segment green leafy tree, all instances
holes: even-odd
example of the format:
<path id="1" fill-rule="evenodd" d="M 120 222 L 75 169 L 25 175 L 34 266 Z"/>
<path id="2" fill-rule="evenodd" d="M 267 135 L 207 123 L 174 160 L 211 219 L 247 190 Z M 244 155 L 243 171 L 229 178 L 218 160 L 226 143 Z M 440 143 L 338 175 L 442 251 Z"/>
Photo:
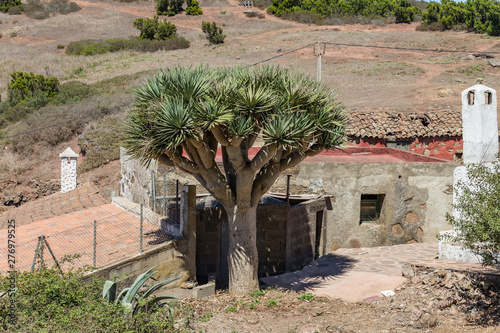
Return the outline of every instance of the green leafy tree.
<path id="1" fill-rule="evenodd" d="M 462 243 L 465 247 L 473 250 L 483 258 L 485 264 L 492 265 L 500 265 L 500 223 L 500 163 L 496 162 L 489 166 L 482 164 L 469 165 L 467 168 L 467 176 L 469 180 L 467 183 L 459 183 L 456 189 L 457 193 L 457 200 L 454 206 L 454 210 L 459 213 L 457 217 L 447 214 L 446 219 L 454 228 L 456 235 L 445 237 L 453 241 Z"/>
<path id="2" fill-rule="evenodd" d="M 226 35 L 223 34 L 223 29 L 217 26 L 215 22 L 204 22 L 203 20 L 202 25 L 202 31 L 204 32 L 207 39 L 211 44 L 219 44 L 223 43 L 226 36 Z"/>
<path id="3" fill-rule="evenodd" d="M 124 128 L 124 145 L 130 155 L 148 164 L 154 160 L 167 165 L 173 165 L 193 175 L 199 182 L 224 208 L 228 218 L 229 236 L 228 266 L 230 293 L 242 294 L 258 288 L 257 269 L 258 265 L 256 220 L 258 203 L 279 176 L 281 172 L 297 165 L 305 158 L 336 147 L 343 141 L 346 117 L 343 106 L 335 101 L 331 91 L 306 76 L 292 74 L 289 70 L 277 67 L 269 67 L 253 69 L 231 68 L 210 69 L 205 67 L 190 68 L 174 67 L 160 72 L 135 89 L 135 107 L 129 113 Z M 262 137 L 263 147 L 254 147 L 257 137 Z M 222 164 L 216 162 L 217 153 L 222 157 Z"/>
<path id="4" fill-rule="evenodd" d="M 183 5 L 184 0 L 158 0 L 156 8 L 158 16 L 159 15 L 164 15 L 173 16 L 183 11 L 182 5 Z"/>
<path id="5" fill-rule="evenodd" d="M 7 88 L 8 98 L 9 104 L 13 106 L 26 99 L 38 98 L 42 98 L 44 99 L 52 97 L 59 91 L 59 80 L 55 77 L 51 77 L 47 78 L 40 74 L 36 74 L 23 72 L 14 72 L 10 74 L 11 80 Z"/>
<path id="6" fill-rule="evenodd" d="M 134 20 L 133 24 L 141 33 L 139 38 L 153 40 L 153 39 L 160 40 L 164 40 L 169 39 L 175 37 L 177 29 L 175 25 L 167 21 L 160 21 L 157 15 L 153 19 L 147 18 L 146 19 L 140 18 Z"/>

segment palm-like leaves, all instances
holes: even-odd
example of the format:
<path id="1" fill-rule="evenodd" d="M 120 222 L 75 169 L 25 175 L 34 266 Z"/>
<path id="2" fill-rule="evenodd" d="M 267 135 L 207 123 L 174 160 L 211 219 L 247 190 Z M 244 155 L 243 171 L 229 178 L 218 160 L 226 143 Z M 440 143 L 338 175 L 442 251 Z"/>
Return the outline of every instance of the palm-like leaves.
<path id="1" fill-rule="evenodd" d="M 217 126 L 231 143 L 233 137 L 243 137 L 262 133 L 266 144 L 277 144 L 287 150 L 303 149 L 315 143 L 327 148 L 333 148 L 342 142 L 346 117 L 342 105 L 335 103 L 331 91 L 307 77 L 291 74 L 289 70 L 277 67 L 265 67 L 254 69 L 233 68 L 229 69 L 209 69 L 205 67 L 175 67 L 160 72 L 135 90 L 136 98 L 136 108 L 130 112 L 124 128 L 125 135 L 124 144 L 129 154 L 148 163 L 166 152 L 179 151 L 179 147 L 189 139 L 200 140 L 206 137 L 205 133 Z"/>

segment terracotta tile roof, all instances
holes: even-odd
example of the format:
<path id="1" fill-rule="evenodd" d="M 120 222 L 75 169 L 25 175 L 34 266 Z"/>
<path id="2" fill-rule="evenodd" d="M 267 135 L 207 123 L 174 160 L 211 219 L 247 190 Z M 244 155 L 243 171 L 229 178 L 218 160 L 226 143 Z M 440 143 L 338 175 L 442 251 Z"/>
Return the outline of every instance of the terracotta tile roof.
<path id="1" fill-rule="evenodd" d="M 394 140 L 409 139 L 419 137 L 450 137 L 462 135 L 462 126 L 461 111 L 442 110 L 422 113 L 405 113 L 394 111 L 351 111 L 346 129 L 346 133 L 348 137 L 371 138 L 377 138 L 389 140 Z"/>

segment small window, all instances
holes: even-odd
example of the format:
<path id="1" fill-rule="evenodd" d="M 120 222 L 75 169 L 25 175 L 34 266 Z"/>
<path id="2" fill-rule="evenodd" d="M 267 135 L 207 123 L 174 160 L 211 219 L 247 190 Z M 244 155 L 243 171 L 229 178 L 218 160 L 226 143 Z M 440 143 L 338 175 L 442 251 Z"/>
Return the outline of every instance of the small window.
<path id="1" fill-rule="evenodd" d="M 361 194 L 360 213 L 360 224 L 365 223 L 374 223 L 379 220 L 380 214 L 382 208 L 385 195 L 383 194 Z"/>
<path id="2" fill-rule="evenodd" d="M 492 93 L 490 92 L 485 92 L 485 102 L 487 105 L 492 104 Z"/>
<path id="3" fill-rule="evenodd" d="M 468 96 L 468 105 L 474 105 L 474 98 L 475 92 L 473 91 L 469 91 Z"/>

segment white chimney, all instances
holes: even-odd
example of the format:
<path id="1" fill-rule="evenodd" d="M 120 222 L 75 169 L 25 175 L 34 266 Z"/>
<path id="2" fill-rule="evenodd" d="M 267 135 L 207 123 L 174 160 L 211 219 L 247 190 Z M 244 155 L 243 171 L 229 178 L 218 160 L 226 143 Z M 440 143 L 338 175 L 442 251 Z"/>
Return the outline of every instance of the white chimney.
<path id="1" fill-rule="evenodd" d="M 498 149 L 499 148 L 498 141 L 497 104 L 496 91 L 481 84 L 476 84 L 462 92 L 462 111 L 463 133 L 463 159 L 465 164 L 497 161 Z"/>
<path id="2" fill-rule="evenodd" d="M 77 158 L 79 155 L 75 153 L 72 149 L 68 147 L 63 153 L 59 154 L 61 161 L 61 193 L 65 193 L 70 191 L 76 188 L 77 184 Z"/>

